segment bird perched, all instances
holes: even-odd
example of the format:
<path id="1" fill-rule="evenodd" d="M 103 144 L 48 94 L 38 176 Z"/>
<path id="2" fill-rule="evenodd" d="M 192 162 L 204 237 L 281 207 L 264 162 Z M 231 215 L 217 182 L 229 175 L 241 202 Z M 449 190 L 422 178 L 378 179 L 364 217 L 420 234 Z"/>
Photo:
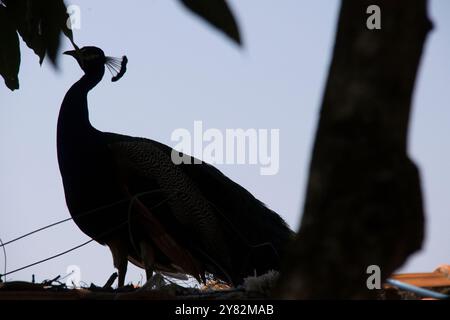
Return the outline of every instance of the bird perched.
<path id="1" fill-rule="evenodd" d="M 206 271 L 231 284 L 238 285 L 247 275 L 262 274 L 272 269 L 279 269 L 280 259 L 285 246 L 293 234 L 282 218 L 255 198 L 245 189 L 228 178 L 215 168 L 203 162 L 199 164 L 175 164 L 171 157 L 173 149 L 156 141 L 99 131 L 90 124 L 88 113 L 87 93 L 103 79 L 106 65 L 115 75 L 112 80 L 116 81 L 125 73 L 127 61 L 126 57 L 119 59 L 108 57 L 97 47 L 77 48 L 64 53 L 74 57 L 85 74 L 67 92 L 61 106 L 58 120 L 57 135 L 58 160 L 68 207 L 74 221 L 85 234 L 111 249 L 114 264 L 119 274 L 119 285 L 123 287 L 128 261 L 146 270 L 147 280 L 156 271 L 178 274 L 188 274 L 204 282 Z"/>

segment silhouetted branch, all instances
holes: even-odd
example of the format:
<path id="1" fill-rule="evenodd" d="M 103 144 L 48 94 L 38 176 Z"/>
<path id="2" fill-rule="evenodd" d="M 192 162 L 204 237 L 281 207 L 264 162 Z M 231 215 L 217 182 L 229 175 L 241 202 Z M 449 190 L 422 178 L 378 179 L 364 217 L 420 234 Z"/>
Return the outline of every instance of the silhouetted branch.
<path id="1" fill-rule="evenodd" d="M 407 134 L 414 84 L 426 36 L 431 27 L 426 11 L 427 0 L 378 1 L 343 0 L 341 9 L 333 56 L 321 110 L 320 119 L 313 152 L 303 217 L 299 233 L 286 264 L 278 293 L 282 298 L 362 298 L 371 296 L 366 284 L 367 277 L 366 268 L 370 265 L 380 265 L 382 281 L 405 262 L 406 258 L 421 247 L 423 236 L 423 209 L 418 169 L 407 155 Z M 381 30 L 369 30 L 366 26 L 367 6 L 377 4 L 381 9 Z"/>

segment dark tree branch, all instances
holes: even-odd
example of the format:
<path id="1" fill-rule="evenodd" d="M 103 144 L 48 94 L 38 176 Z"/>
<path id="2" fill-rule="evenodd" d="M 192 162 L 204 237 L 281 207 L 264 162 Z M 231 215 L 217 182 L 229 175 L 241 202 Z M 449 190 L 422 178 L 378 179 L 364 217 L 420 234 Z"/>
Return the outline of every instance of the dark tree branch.
<path id="1" fill-rule="evenodd" d="M 321 110 L 320 119 L 313 152 L 303 217 L 299 234 L 291 250 L 278 291 L 279 296 L 285 298 L 362 298 L 372 296 L 366 286 L 367 275 L 366 268 L 370 265 L 380 265 L 383 280 L 404 263 L 408 256 L 421 247 L 424 227 L 422 201 L 418 170 L 407 154 L 407 134 L 414 84 L 426 36 L 431 27 L 426 11 L 427 0 L 343 0 L 340 13 L 333 57 Z M 367 6 L 377 4 L 381 8 L 382 30 L 369 30 L 366 26 Z"/>

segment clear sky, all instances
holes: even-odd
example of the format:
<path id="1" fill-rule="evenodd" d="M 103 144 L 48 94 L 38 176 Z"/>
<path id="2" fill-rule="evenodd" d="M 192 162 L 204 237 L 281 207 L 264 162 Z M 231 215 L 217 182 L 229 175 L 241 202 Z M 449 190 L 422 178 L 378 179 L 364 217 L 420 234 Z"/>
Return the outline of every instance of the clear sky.
<path id="1" fill-rule="evenodd" d="M 245 187 L 283 217 L 296 230 L 298 226 L 304 195 L 311 149 L 335 32 L 339 1 L 260 0 L 230 1 L 240 24 L 245 46 L 243 51 L 187 11 L 174 0 L 130 1 L 68 1 L 81 8 L 81 29 L 75 31 L 75 40 L 80 46 L 96 45 L 112 56 L 127 55 L 129 59 L 128 72 L 118 83 L 111 83 L 109 74 L 89 95 L 90 117 L 93 125 L 101 130 L 151 138 L 173 146 L 175 142 L 169 140 L 173 131 L 180 128 L 192 130 L 195 120 L 202 120 L 205 128 L 280 129 L 280 168 L 277 175 L 261 176 L 256 165 L 218 165 L 219 169 Z M 65 202 L 56 156 L 56 125 L 59 107 L 68 88 L 83 74 L 73 58 L 61 56 L 59 72 L 46 63 L 40 68 L 37 57 L 23 43 L 19 91 L 13 92 L 0 85 L 0 238 L 5 241 L 41 226 L 69 217 Z M 432 0 L 430 4 L 430 14 L 436 26 L 428 39 L 416 89 L 410 132 L 409 151 L 421 169 L 427 217 L 427 237 L 422 251 L 414 256 L 401 271 L 432 271 L 439 263 L 450 263 L 450 196 L 450 107 L 450 0 Z M 114 270 L 109 249 L 93 243 L 83 248 L 51 261 L 9 276 L 10 280 L 30 280 L 33 273 L 38 281 L 65 274 L 68 265 L 79 265 L 83 282 L 102 285 Z M 72 221 L 61 225 L 8 246 L 8 271 L 39 260 L 88 240 Z M 136 282 L 146 273 L 130 265 L 126 280 Z M 63 49 L 70 49 L 69 42 L 64 38 Z M 3 273 L 3 259 L 0 255 L 0 267 Z"/>

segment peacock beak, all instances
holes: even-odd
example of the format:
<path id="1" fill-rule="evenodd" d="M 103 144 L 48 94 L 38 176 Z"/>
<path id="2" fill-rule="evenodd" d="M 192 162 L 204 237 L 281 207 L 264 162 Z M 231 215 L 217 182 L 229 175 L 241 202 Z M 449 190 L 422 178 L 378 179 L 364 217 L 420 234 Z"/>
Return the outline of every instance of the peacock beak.
<path id="1" fill-rule="evenodd" d="M 63 52 L 63 54 L 71 56 L 75 59 L 83 70 L 84 70 L 84 61 L 82 55 L 82 54 L 78 48 L 74 49 L 76 50 L 71 50 Z"/>
<path id="2" fill-rule="evenodd" d="M 63 52 L 63 54 L 72 56 L 76 58 L 78 54 L 77 55 L 77 50 L 71 50 Z"/>

